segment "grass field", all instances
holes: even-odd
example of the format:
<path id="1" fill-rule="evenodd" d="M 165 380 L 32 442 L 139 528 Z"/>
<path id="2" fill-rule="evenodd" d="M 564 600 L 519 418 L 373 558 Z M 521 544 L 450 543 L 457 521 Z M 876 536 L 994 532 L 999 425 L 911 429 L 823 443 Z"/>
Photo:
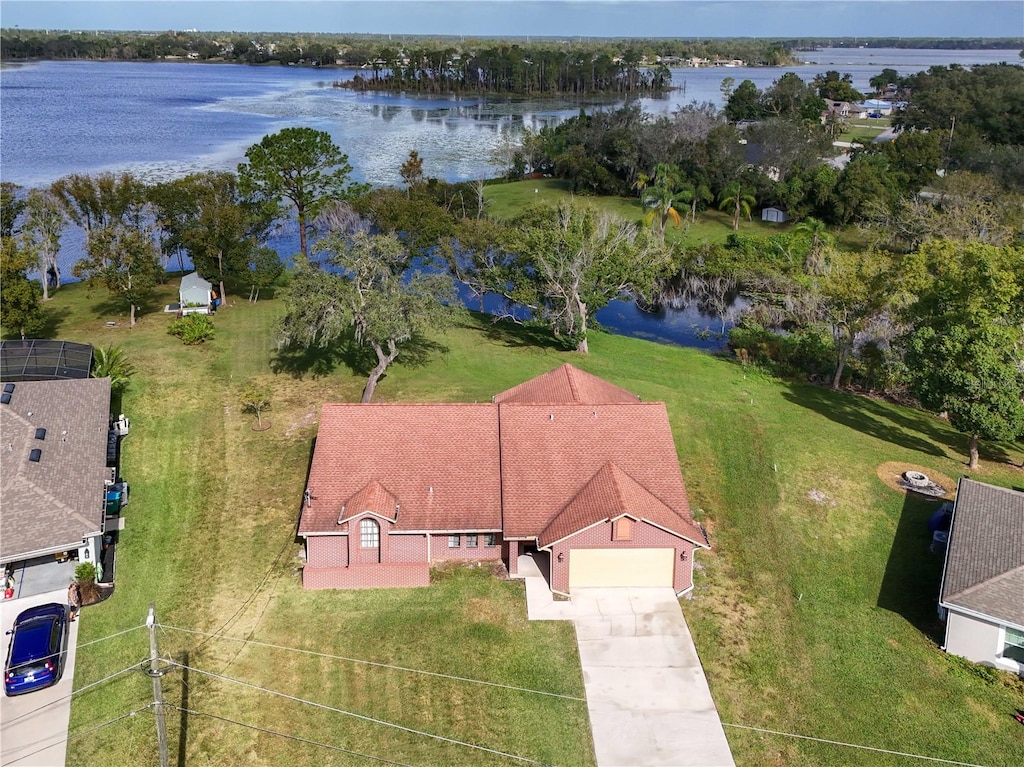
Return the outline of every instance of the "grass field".
<path id="1" fill-rule="evenodd" d="M 83 611 L 75 685 L 78 689 L 132 665 L 149 654 L 144 629 L 103 639 L 141 624 L 150 601 L 158 605 L 163 653 L 194 669 L 164 676 L 165 699 L 178 708 L 170 718 L 172 760 L 189 765 L 364 765 L 368 759 L 251 729 L 246 724 L 408 764 L 506 765 L 513 760 L 271 695 L 239 681 L 331 707 L 551 764 L 590 765 L 593 755 L 572 627 L 526 622 L 522 585 L 495 579 L 484 569 L 439 572 L 430 589 L 356 592 L 303 592 L 294 531 L 321 402 L 357 400 L 364 381 L 344 364 L 344 350 L 284 358 L 276 353 L 271 328 L 282 307 L 274 301 L 236 303 L 216 315 L 217 338 L 201 348 L 186 348 L 165 332 L 168 316 L 148 313 L 134 330 L 82 286 L 63 287 L 49 305 L 55 338 L 124 346 L 138 370 L 123 400 L 134 427 L 124 446 L 124 473 L 134 487 L 118 552 L 118 586 L 111 600 Z M 902 460 L 955 477 L 962 473 L 966 439 L 927 414 L 869 399 L 776 380 L 736 363 L 692 351 L 599 333 L 592 335 L 590 357 L 556 351 L 512 328 L 469 317 L 412 365 L 398 366 L 378 386 L 379 401 L 479 401 L 567 360 L 649 399 L 666 401 L 693 507 L 710 533 L 714 551 L 699 557 L 695 598 L 682 604 L 739 765 L 905 765 L 904 758 L 739 729 L 739 724 L 997 767 L 1024 763 L 1024 741 L 1011 710 L 1024 704 L 1024 685 L 1007 675 L 992 679 L 939 651 L 940 627 L 934 617 L 940 562 L 927 553 L 929 504 L 909 502 L 876 478 L 877 465 Z M 148 702 L 152 683 L 139 672 L 128 671 L 75 696 L 68 764 L 156 765 L 154 723 L 150 711 L 91 730 Z M 978 479 L 1008 486 L 1024 484 L 1024 445 L 984 445 Z M 255 375 L 274 390 L 271 430 L 256 434 L 236 401 L 240 384 Z M 565 695 L 559 698 L 354 662 L 369 661 Z"/>
<path id="2" fill-rule="evenodd" d="M 572 198 L 583 205 L 589 205 L 627 220 L 638 222 L 643 221 L 645 210 L 637 197 L 575 196 L 569 192 L 568 181 L 546 178 L 488 185 L 485 189 L 487 214 L 499 219 L 511 218 L 527 206 L 536 202 L 549 203 Z M 693 223 L 688 220 L 689 209 L 679 212 L 687 214 L 679 228 L 670 223 L 666 230 L 666 240 L 670 243 L 698 244 L 702 242 L 723 243 L 733 231 L 731 213 L 720 211 L 712 207 L 697 214 Z M 759 209 L 754 209 L 750 220 L 741 217 L 738 231 L 743 234 L 769 236 L 791 230 L 792 224 L 761 223 Z M 855 249 L 861 246 L 862 237 L 853 227 L 833 232 L 842 246 Z"/>

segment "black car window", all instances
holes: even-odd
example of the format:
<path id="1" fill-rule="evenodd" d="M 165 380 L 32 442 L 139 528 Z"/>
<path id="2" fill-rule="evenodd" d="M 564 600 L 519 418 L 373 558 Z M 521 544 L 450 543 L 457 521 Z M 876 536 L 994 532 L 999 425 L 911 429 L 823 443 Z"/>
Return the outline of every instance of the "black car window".
<path id="1" fill-rule="evenodd" d="M 60 627 L 61 621 L 54 619 L 52 625 L 50 640 L 50 653 L 53 654 L 58 652 L 60 647 Z"/>

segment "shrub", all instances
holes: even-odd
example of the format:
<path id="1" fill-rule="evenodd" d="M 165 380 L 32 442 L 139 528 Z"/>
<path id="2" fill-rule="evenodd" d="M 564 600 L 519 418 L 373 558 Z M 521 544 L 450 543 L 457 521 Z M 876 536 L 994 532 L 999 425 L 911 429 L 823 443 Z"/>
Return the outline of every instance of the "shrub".
<path id="1" fill-rule="evenodd" d="M 172 322 L 168 328 L 168 333 L 181 339 L 185 345 L 197 345 L 213 338 L 214 334 L 214 326 L 213 321 L 208 315 L 200 314 L 189 314 Z"/>
<path id="2" fill-rule="evenodd" d="M 95 581 L 96 575 L 96 568 L 94 564 L 86 562 L 80 564 L 75 568 L 74 577 L 77 582 L 86 582 L 90 583 Z"/>

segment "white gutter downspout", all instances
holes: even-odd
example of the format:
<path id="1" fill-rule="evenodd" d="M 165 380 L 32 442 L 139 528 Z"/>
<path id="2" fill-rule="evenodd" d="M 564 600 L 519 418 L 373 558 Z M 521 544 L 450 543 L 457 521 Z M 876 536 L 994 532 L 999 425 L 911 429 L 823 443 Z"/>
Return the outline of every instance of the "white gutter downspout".
<path id="1" fill-rule="evenodd" d="M 431 536 L 429 532 L 426 533 L 427 545 L 427 557 L 428 565 L 430 565 L 432 560 L 431 559 Z"/>

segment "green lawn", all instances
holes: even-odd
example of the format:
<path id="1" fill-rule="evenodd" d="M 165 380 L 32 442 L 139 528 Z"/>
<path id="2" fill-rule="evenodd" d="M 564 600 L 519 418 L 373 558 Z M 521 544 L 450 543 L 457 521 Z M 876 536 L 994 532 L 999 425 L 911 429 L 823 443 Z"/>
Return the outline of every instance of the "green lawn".
<path id="1" fill-rule="evenodd" d="M 627 220 L 642 222 L 645 212 L 639 199 L 635 197 L 589 196 L 574 196 L 569 191 L 567 181 L 546 178 L 488 185 L 484 190 L 488 214 L 499 219 L 509 219 L 534 202 L 555 202 L 572 198 L 585 205 L 589 205 Z M 731 213 L 720 211 L 713 207 L 697 213 L 694 222 L 689 222 L 689 210 L 679 212 L 687 214 L 679 228 L 669 222 L 665 239 L 671 243 L 698 244 L 702 242 L 724 243 L 733 230 Z M 741 217 L 738 231 L 743 234 L 769 236 L 790 230 L 792 225 L 765 223 L 760 220 L 760 209 L 754 209 L 750 220 Z M 853 227 L 833 232 L 843 246 L 856 249 L 861 246 L 863 237 Z"/>
<path id="2" fill-rule="evenodd" d="M 873 400 L 785 382 L 703 353 L 599 333 L 592 336 L 590 357 L 559 352 L 516 329 L 470 317 L 412 365 L 396 367 L 378 386 L 379 401 L 479 401 L 567 360 L 668 407 L 692 506 L 710 534 L 714 551 L 699 556 L 695 598 L 682 603 L 723 721 L 985 765 L 1024 763 L 1024 740 L 1010 713 L 1024 704 L 1024 685 L 1008 676 L 988 677 L 938 651 L 934 611 L 940 563 L 927 553 L 929 504 L 908 502 L 877 480 L 875 469 L 883 461 L 905 461 L 953 476 L 963 473 L 965 439 L 929 415 Z M 146 314 L 133 330 L 81 286 L 70 286 L 50 302 L 54 337 L 126 347 L 138 371 L 123 400 L 134 427 L 124 446 L 124 473 L 134 487 L 118 552 L 118 586 L 111 600 L 83 611 L 80 645 L 140 624 L 153 600 L 165 625 L 567 695 L 555 698 L 162 629 L 162 649 L 186 665 L 392 723 L 558 765 L 593 764 L 582 683 L 571 625 L 526 622 L 522 585 L 493 579 L 484 569 L 446 571 L 426 590 L 302 592 L 295 525 L 321 402 L 357 400 L 364 380 L 346 367 L 342 351 L 285 358 L 275 355 L 271 325 L 282 309 L 275 301 L 234 304 L 216 316 L 217 337 L 202 348 L 186 348 L 165 333 L 168 315 Z M 164 676 L 165 698 L 174 705 L 410 764 L 513 764 L 507 759 L 302 705 L 192 671 Z M 94 731 L 88 730 L 148 702 L 150 679 L 130 672 L 75 697 L 68 764 L 155 765 L 154 721 L 149 711 Z M 364 765 L 369 761 L 210 718 L 174 712 L 169 721 L 172 759 L 184 764 L 252 765 Z M 726 727 L 738 765 L 905 765 L 905 759 Z M 131 665 L 149 654 L 144 630 L 80 647 L 75 684 L 79 688 Z M 253 433 L 236 400 L 242 381 L 260 376 L 274 391 L 271 431 Z M 1024 445 L 984 445 L 980 480 L 1020 486 Z"/>

